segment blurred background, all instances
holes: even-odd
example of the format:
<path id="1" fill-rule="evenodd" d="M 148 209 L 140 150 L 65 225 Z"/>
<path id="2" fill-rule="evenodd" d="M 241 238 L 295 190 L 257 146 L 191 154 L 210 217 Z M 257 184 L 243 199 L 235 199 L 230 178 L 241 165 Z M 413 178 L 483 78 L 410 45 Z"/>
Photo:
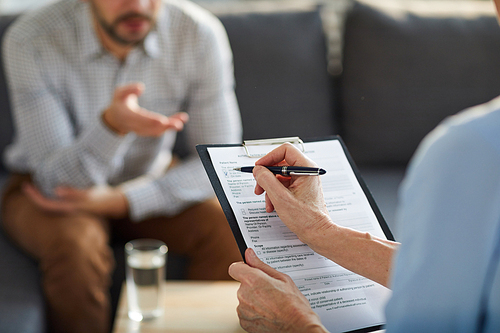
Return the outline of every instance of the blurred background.
<path id="1" fill-rule="evenodd" d="M 5 14 L 11 13 L 15 13 L 19 12 L 23 10 L 36 8 L 44 5 L 48 3 L 56 1 L 57 0 L 0 0 L 0 13 Z M 208 2 L 213 0 L 194 0 L 193 2 L 201 3 L 202 2 Z M 335 2 L 339 0 L 325 0 L 325 2 Z M 244 0 L 225 0 L 228 1 L 246 1 Z M 424 0 L 427 1 L 440 1 L 438 0 Z M 478 1 L 491 1 L 489 0 L 475 0 Z M 282 0 L 275 0 L 280 1 Z"/>

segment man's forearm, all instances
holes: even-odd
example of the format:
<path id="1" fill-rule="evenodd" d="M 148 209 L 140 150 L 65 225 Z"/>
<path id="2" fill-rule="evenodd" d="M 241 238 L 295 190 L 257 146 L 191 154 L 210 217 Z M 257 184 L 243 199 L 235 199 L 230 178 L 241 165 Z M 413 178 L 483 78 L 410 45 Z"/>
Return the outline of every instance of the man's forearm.
<path id="1" fill-rule="evenodd" d="M 35 166 L 33 173 L 34 181 L 42 192 L 46 195 L 52 195 L 55 188 L 61 185 L 84 189 L 97 185 L 102 185 L 107 183 L 107 179 L 112 161 L 116 159 L 117 154 L 125 149 L 120 149 L 123 144 L 127 144 L 123 137 L 120 137 L 104 127 L 105 125 L 100 123 L 97 127 L 90 130 L 81 136 L 69 146 L 59 148 L 51 153 L 39 163 L 32 162 Z"/>

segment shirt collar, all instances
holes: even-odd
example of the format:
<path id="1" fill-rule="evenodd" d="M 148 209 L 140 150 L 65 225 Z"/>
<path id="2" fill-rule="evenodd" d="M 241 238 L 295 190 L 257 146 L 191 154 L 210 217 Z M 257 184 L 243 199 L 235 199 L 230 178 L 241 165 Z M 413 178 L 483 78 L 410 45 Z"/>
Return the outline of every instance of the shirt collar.
<path id="1" fill-rule="evenodd" d="M 152 58 L 157 58 L 160 56 L 161 52 L 159 44 L 159 38 L 158 33 L 156 30 L 152 30 L 146 37 L 143 43 L 144 52 L 149 56 Z"/>
<path id="2" fill-rule="evenodd" d="M 90 6 L 88 2 L 82 3 L 76 9 L 77 13 L 76 17 L 78 40 L 79 40 L 80 54 L 86 59 L 98 58 L 99 57 L 106 53 L 106 51 L 103 47 L 97 35 L 93 26 L 93 18 Z M 154 28 L 146 37 L 143 43 L 139 48 L 143 49 L 145 54 L 152 58 L 156 58 L 160 57 L 161 53 L 157 28 Z M 158 18 L 158 22 L 165 18 L 163 7 L 160 11 Z"/>

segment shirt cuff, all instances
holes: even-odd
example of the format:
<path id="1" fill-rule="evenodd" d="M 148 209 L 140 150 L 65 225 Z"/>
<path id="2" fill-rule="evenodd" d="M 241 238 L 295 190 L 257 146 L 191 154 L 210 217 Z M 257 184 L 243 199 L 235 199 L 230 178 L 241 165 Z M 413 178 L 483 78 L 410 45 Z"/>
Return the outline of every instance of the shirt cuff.
<path id="1" fill-rule="evenodd" d="M 203 168 L 200 161 L 194 160 L 184 164 L 181 167 L 170 170 L 161 178 L 155 179 L 151 177 L 143 177 L 124 183 L 120 186 L 128 201 L 129 205 L 129 216 L 132 222 L 138 222 L 150 217 L 159 216 L 175 216 L 190 206 L 208 199 L 214 196 L 214 193 L 208 178 L 205 174 L 199 172 L 199 167 Z"/>
<path id="2" fill-rule="evenodd" d="M 132 222 L 139 222 L 149 217 L 161 215 L 162 209 L 166 204 L 162 199 L 163 197 L 162 192 L 156 182 L 150 179 L 145 178 L 143 181 L 137 181 L 126 183 L 121 186 L 123 192 L 127 198 L 129 206 L 129 216 Z"/>

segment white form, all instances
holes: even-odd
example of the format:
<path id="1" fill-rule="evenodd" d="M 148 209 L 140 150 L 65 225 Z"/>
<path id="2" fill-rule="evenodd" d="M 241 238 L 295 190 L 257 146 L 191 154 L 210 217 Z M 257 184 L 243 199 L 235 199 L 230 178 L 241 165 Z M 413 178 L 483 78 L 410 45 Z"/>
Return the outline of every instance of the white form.
<path id="1" fill-rule="evenodd" d="M 236 167 L 253 166 L 257 158 L 248 157 L 244 147 L 209 147 L 208 152 L 225 193 L 234 213 L 247 247 L 253 248 L 260 259 L 274 268 L 290 276 L 318 314 L 326 328 L 331 332 L 344 332 L 384 324 L 384 307 L 390 294 L 390 290 L 374 282 L 347 270 L 313 251 L 285 226 L 275 212 L 269 214 L 265 210 L 265 197 L 254 195 L 255 181 L 252 174 L 232 170 Z M 328 172 L 321 179 L 326 203 L 332 220 L 337 224 L 370 233 L 381 238 L 386 238 L 378 221 L 366 197 L 338 140 L 328 140 L 304 143 L 305 154 Z M 252 153 L 266 153 L 277 146 L 252 146 Z"/>

